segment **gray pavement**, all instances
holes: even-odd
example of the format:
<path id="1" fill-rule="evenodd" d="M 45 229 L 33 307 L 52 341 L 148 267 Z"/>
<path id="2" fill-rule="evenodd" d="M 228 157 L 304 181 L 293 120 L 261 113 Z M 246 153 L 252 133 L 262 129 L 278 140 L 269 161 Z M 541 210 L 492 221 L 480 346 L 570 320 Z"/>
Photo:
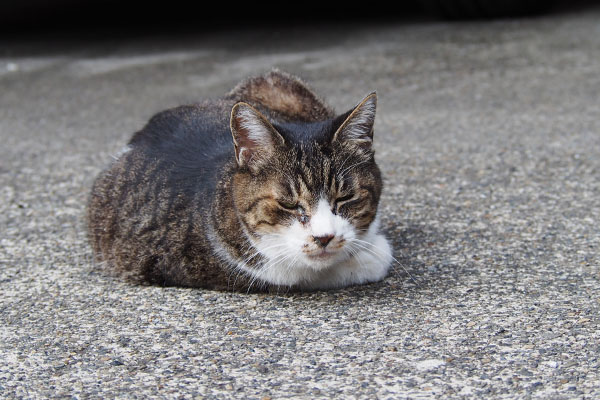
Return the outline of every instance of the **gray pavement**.
<path id="1" fill-rule="evenodd" d="M 431 22 L 339 25 L 319 28 L 298 26 L 273 32 L 258 30 L 173 37 L 133 37 L 60 46 L 31 57 L 26 46 L 6 47 L 0 62 L 0 395 L 4 398 L 334 398 L 523 398 L 564 399 L 600 397 L 599 251 L 600 243 L 600 10 L 509 21 L 458 23 Z M 239 294 L 187 289 L 134 286 L 103 275 L 93 265 L 84 225 L 85 206 L 92 180 L 137 129 L 156 111 L 224 93 L 245 76 L 264 72 L 275 67 L 300 75 L 339 111 L 350 108 L 368 92 L 378 90 L 379 104 L 375 137 L 377 156 L 387 184 L 381 206 L 382 225 L 393 243 L 398 264 L 388 278 L 376 284 L 334 291 L 299 294 Z M 30 45 L 31 55 L 46 47 Z"/>

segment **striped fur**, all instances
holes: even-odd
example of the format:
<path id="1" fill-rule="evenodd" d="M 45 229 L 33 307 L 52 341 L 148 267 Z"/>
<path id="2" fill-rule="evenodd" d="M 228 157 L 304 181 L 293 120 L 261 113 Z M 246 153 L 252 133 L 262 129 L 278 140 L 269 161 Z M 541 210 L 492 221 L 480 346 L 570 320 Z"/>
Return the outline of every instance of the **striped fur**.
<path id="1" fill-rule="evenodd" d="M 385 238 L 378 232 L 377 209 L 382 187 L 381 177 L 371 147 L 377 95 L 371 94 L 348 112 L 336 116 L 300 79 L 277 70 L 266 75 L 245 80 L 223 99 L 168 110 L 154 116 L 142 130 L 134 134 L 126 149 L 97 179 L 93 187 L 88 208 L 89 237 L 97 260 L 118 274 L 138 283 L 244 290 L 332 288 L 380 280 L 384 277 L 391 261 L 391 250 Z"/>

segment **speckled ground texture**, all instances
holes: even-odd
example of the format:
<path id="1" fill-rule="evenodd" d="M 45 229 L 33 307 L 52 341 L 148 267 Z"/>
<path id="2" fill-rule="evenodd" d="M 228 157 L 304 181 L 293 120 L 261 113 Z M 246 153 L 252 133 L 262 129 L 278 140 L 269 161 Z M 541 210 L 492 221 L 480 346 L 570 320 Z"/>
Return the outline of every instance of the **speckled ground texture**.
<path id="1" fill-rule="evenodd" d="M 271 398 L 527 398 L 564 399 L 600 397 L 599 253 L 600 241 L 600 9 L 520 20 L 464 23 L 428 22 L 337 25 L 319 28 L 298 26 L 273 32 L 257 30 L 167 37 L 144 36 L 66 45 L 34 56 L 44 46 L 5 48 L 0 71 L 0 398 Z M 300 75 L 339 111 L 350 108 L 371 90 L 378 90 L 379 104 L 375 137 L 378 160 L 387 183 L 380 208 L 383 228 L 393 243 L 397 265 L 381 283 L 335 291 L 298 294 L 252 294 L 135 286 L 104 275 L 94 267 L 85 229 L 84 213 L 91 183 L 133 133 L 157 110 L 221 95 L 246 76 L 267 71 L 273 67 Z"/>

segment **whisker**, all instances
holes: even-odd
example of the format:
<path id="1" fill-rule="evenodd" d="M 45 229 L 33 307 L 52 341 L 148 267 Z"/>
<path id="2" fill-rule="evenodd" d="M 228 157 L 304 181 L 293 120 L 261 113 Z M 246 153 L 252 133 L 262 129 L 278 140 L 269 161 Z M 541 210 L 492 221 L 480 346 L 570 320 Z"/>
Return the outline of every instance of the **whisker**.
<path id="1" fill-rule="evenodd" d="M 367 247 L 361 244 L 357 243 L 351 243 L 350 246 L 355 246 L 357 251 L 357 255 L 355 257 L 358 259 L 360 252 L 366 252 L 374 256 L 383 262 L 384 260 L 384 255 L 378 253 L 374 250 Z M 407 271 L 401 266 L 408 275 L 414 282 L 414 279 L 408 271 Z M 395 266 L 392 262 L 391 266 L 394 272 L 396 272 L 397 271 Z"/>
<path id="2" fill-rule="evenodd" d="M 350 154 L 346 156 L 346 157 L 339 167 L 338 166 L 338 170 L 342 170 L 345 166 L 347 161 L 354 155 L 354 153 L 350 153 Z"/>
<path id="3" fill-rule="evenodd" d="M 282 249 L 281 253 L 270 259 L 257 270 L 257 271 L 252 273 L 253 278 L 249 284 L 248 292 L 254 283 L 258 280 L 264 281 L 264 279 L 260 276 L 263 275 L 282 261 L 286 259 L 289 255 Z"/>
<path id="4" fill-rule="evenodd" d="M 340 176 L 345 176 L 345 174 L 349 172 L 353 169 L 361 165 L 369 162 L 371 160 L 363 160 L 351 165 L 340 172 Z"/>
<path id="5" fill-rule="evenodd" d="M 357 246 L 362 249 L 369 252 L 375 256 L 382 260 L 383 255 L 377 247 L 373 244 L 367 241 L 359 239 L 353 238 L 350 243 Z M 413 282 L 419 286 L 421 285 L 404 266 L 391 253 L 390 256 L 395 263 L 402 268 L 404 272 L 408 275 Z"/>
<path id="6" fill-rule="evenodd" d="M 239 264 L 238 264 L 234 271 L 237 271 L 233 284 L 234 288 L 237 283 L 238 278 L 242 275 L 248 273 L 242 269 Z M 260 255 L 260 252 L 256 250 L 253 254 L 245 258 L 241 263 L 244 267 L 248 267 L 248 262 L 252 260 L 254 258 Z"/>
<path id="7" fill-rule="evenodd" d="M 362 267 L 366 267 L 360 258 L 360 254 L 359 251 L 351 246 L 347 246 L 348 251 L 352 257 L 353 257 L 358 261 L 361 266 Z"/>

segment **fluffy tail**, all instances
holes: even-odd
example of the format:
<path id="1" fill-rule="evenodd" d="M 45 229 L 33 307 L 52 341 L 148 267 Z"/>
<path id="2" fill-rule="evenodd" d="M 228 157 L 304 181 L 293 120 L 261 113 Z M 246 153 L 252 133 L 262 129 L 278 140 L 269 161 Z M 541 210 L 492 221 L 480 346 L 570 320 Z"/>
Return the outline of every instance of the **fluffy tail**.
<path id="1" fill-rule="evenodd" d="M 265 75 L 249 78 L 239 84 L 227 95 L 227 99 L 246 102 L 276 119 L 286 121 L 301 121 L 305 122 L 326 120 L 335 116 L 334 111 L 321 99 L 299 78 L 290 74 L 274 69 Z"/>

